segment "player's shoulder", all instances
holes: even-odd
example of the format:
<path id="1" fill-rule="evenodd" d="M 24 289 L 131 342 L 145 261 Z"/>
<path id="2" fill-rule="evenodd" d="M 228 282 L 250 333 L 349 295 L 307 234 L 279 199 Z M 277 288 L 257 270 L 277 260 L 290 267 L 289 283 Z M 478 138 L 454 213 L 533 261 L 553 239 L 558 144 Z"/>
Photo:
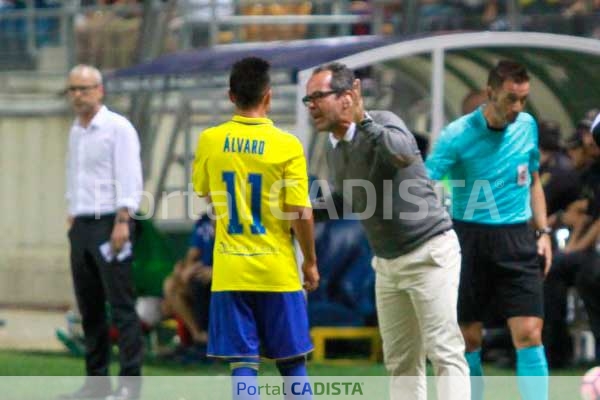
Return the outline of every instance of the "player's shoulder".
<path id="1" fill-rule="evenodd" d="M 534 117 L 530 114 L 526 112 L 520 112 L 517 117 L 516 121 L 517 123 L 526 125 L 530 127 L 537 128 L 537 123 Z"/>
<path id="2" fill-rule="evenodd" d="M 537 123 L 535 119 L 531 114 L 524 112 L 520 112 L 517 117 L 515 121 L 512 125 L 512 129 L 514 133 L 522 137 L 532 141 L 537 141 L 538 132 Z"/>
<path id="3" fill-rule="evenodd" d="M 442 135 L 447 138 L 452 139 L 460 137 L 465 137 L 465 133 L 467 133 L 476 130 L 477 128 L 478 121 L 476 112 L 464 115 L 454 120 L 445 126 L 442 132 Z"/>
<path id="4" fill-rule="evenodd" d="M 288 149 L 292 151 L 302 151 L 303 147 L 301 142 L 298 137 L 291 133 L 280 128 L 273 126 L 275 135 L 273 137 L 278 143 L 278 145 L 283 146 Z"/>
<path id="5" fill-rule="evenodd" d="M 215 140 L 223 136 L 228 134 L 231 130 L 231 121 L 227 121 L 220 124 L 206 128 L 200 134 L 200 140 L 207 142 Z"/>

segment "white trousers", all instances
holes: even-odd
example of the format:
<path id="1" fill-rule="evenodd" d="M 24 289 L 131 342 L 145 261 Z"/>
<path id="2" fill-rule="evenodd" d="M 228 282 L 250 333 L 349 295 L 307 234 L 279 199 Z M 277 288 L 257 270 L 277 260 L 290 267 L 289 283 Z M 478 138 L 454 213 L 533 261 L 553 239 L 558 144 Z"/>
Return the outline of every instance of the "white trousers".
<path id="1" fill-rule="evenodd" d="M 426 357 L 431 361 L 436 377 L 438 400 L 470 400 L 469 369 L 464 356 L 465 345 L 457 320 L 457 303 L 461 261 L 461 252 L 456 234 L 452 229 L 435 237 L 408 254 L 392 259 L 373 258 L 373 266 L 376 272 L 376 296 L 379 325 L 382 338 L 385 366 L 391 376 L 390 394 L 392 400 L 423 400 L 427 399 L 426 370 Z"/>

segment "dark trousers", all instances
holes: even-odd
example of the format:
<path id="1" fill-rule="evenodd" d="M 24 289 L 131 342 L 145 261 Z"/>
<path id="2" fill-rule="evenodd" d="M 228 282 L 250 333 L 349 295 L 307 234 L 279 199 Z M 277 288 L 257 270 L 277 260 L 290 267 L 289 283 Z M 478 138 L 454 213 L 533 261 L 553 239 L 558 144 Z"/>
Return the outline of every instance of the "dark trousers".
<path id="1" fill-rule="evenodd" d="M 594 251 L 580 251 L 569 253 L 559 253 L 555 255 L 552 267 L 545 281 L 544 293 L 545 303 L 544 342 L 551 367 L 558 367 L 565 366 L 572 357 L 572 343 L 567 324 L 567 288 L 574 286 L 584 303 L 590 326 L 596 342 L 600 344 L 600 259 Z"/>
<path id="2" fill-rule="evenodd" d="M 211 292 L 211 283 L 210 281 L 206 283 L 196 279 L 191 279 L 189 285 L 190 287 L 191 303 L 195 319 L 199 326 L 204 330 L 208 331 L 209 316 Z"/>
<path id="3" fill-rule="evenodd" d="M 112 321 L 119 331 L 118 345 L 119 349 L 120 376 L 140 376 L 143 353 L 143 340 L 140 322 L 136 313 L 132 273 L 132 257 L 119 261 L 106 262 L 99 251 L 99 245 L 110 240 L 114 222 L 115 215 L 107 215 L 97 219 L 78 216 L 68 234 L 71 246 L 71 268 L 77 302 L 81 314 L 86 348 L 86 372 L 88 376 L 108 376 L 111 348 L 111 343 L 109 335 L 109 325 L 105 303 L 110 303 Z M 136 231 L 133 221 L 129 226 L 132 240 Z"/>

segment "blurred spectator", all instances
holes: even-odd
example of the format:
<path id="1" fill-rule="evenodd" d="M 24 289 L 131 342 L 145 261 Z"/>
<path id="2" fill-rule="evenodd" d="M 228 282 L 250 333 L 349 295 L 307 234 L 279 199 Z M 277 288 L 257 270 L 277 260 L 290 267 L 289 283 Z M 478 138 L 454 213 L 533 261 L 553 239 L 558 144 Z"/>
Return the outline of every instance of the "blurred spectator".
<path id="1" fill-rule="evenodd" d="M 557 218 L 557 224 L 570 228 L 570 235 L 566 246 L 556 258 L 545 283 L 546 321 L 544 333 L 550 362 L 554 367 L 566 365 L 571 359 L 570 346 L 564 346 L 570 342 L 566 319 L 566 296 L 568 287 L 575 286 L 585 305 L 591 328 L 597 343 L 600 344 L 600 298 L 597 294 L 600 290 L 600 260 L 595 246 L 600 237 L 600 150 L 591 138 L 589 116 L 594 114 L 596 110 L 591 110 L 578 125 L 578 129 L 574 136 L 569 139 L 568 144 L 572 149 L 582 149 L 578 155 L 582 159 L 576 162 L 581 171 L 580 181 L 581 183 L 577 198 L 567 207 L 565 212 Z M 600 355 L 597 350 L 596 358 L 600 361 Z"/>
<path id="2" fill-rule="evenodd" d="M 464 22 L 464 16 L 462 10 L 453 4 L 452 3 L 435 0 L 419 0 L 419 7 L 418 15 L 419 21 L 419 30 L 427 32 L 429 31 L 452 30 L 462 29 Z"/>
<path id="3" fill-rule="evenodd" d="M 582 136 L 579 132 L 576 131 L 566 140 L 565 145 L 566 152 L 570 159 L 573 166 L 576 170 L 581 171 L 585 169 L 589 164 L 589 160 L 586 155 L 583 143 Z"/>
<path id="4" fill-rule="evenodd" d="M 462 103 L 461 110 L 463 116 L 472 112 L 487 101 L 487 94 L 485 90 L 472 90 L 463 98 Z"/>
<path id="5" fill-rule="evenodd" d="M 561 132 L 558 123 L 554 121 L 540 121 L 538 129 L 539 129 L 540 169 L 539 171 L 546 199 L 547 209 L 548 216 L 554 214 L 560 210 L 565 210 L 568 205 L 573 202 L 576 198 L 579 186 L 578 175 L 567 155 L 562 151 L 561 140 Z"/>
<path id="6" fill-rule="evenodd" d="M 568 18 L 579 16 L 586 16 L 591 14 L 596 11 L 600 8 L 600 1 L 596 0 L 576 0 L 571 2 L 562 10 L 562 15 Z"/>
<path id="7" fill-rule="evenodd" d="M 259 24 L 255 25 L 250 25 L 246 26 L 244 35 L 246 41 L 264 41 L 300 39 L 305 38 L 307 29 L 305 24 L 276 24 L 270 25 Z M 278 4 L 275 2 L 266 2 L 268 3 L 254 2 L 244 3 L 241 7 L 241 13 L 244 15 L 254 16 L 265 15 L 286 15 L 290 16 L 297 15 L 309 15 L 312 11 L 312 3 L 309 1 L 299 1 L 295 3 Z"/>
<path id="8" fill-rule="evenodd" d="M 521 12 L 525 14 L 532 15 L 539 15 L 556 14 L 560 13 L 561 9 L 563 5 L 561 0 L 519 0 L 518 2 Z"/>
<path id="9" fill-rule="evenodd" d="M 598 25 L 598 15 L 593 15 L 600 12 L 600 0 L 576 0 L 570 2 L 562 11 L 561 15 L 569 24 L 569 33 L 573 35 L 582 36 L 590 36 L 595 37 L 596 31 L 600 32 Z"/>
<path id="10" fill-rule="evenodd" d="M 371 0 L 353 0 L 350 4 L 349 10 L 351 14 L 369 16 L 369 21 L 353 25 L 351 30 L 353 35 L 361 35 L 376 34 L 391 35 L 398 31 L 401 22 L 400 19 L 402 15 L 402 1 L 384 4 L 373 3 Z M 372 31 L 373 19 L 379 14 L 383 19 L 381 22 L 381 27 L 379 32 Z M 382 9 L 379 11 L 377 7 Z"/>
<path id="11" fill-rule="evenodd" d="M 162 304 L 163 316 L 175 317 L 182 322 L 191 337 L 191 343 L 185 343 L 187 334 L 179 335 L 185 337 L 182 341 L 184 345 L 190 345 L 190 350 L 200 356 L 204 357 L 206 348 L 210 298 L 210 289 L 212 277 L 213 252 L 215 236 L 214 222 L 205 214 L 196 222 L 190 241 L 190 246 L 184 259 L 176 264 L 172 273 L 165 280 L 163 286 L 164 299 Z"/>
<path id="12" fill-rule="evenodd" d="M 215 10 L 212 9 L 213 0 L 185 0 L 179 4 L 180 9 L 184 16 L 174 21 L 171 25 L 171 29 L 180 29 L 184 20 L 191 20 L 191 28 L 189 32 L 191 35 L 189 42 L 192 48 L 205 47 L 211 45 L 211 33 L 210 28 L 213 21 L 220 21 L 224 17 L 230 16 L 235 14 L 235 7 L 232 0 L 214 0 Z M 215 44 L 233 41 L 233 32 L 222 29 L 222 24 L 219 22 L 219 28 L 217 33 L 217 37 L 214 38 Z"/>
<path id="13" fill-rule="evenodd" d="M 462 28 L 469 29 L 481 29 L 488 26 L 493 21 L 497 18 L 501 11 L 497 0 L 464 0 L 457 2 L 460 8 L 461 8 L 465 16 L 465 23 Z"/>
<path id="14" fill-rule="evenodd" d="M 75 23 L 76 45 L 76 53 L 77 61 L 81 63 L 89 63 L 97 65 L 102 69 L 112 69 L 125 67 L 131 65 L 135 60 L 135 56 L 141 25 L 141 10 L 136 0 L 99 0 L 98 5 L 104 7 L 95 9 L 78 17 Z"/>
<path id="15" fill-rule="evenodd" d="M 372 16 L 372 7 L 369 1 L 359 0 L 355 0 L 350 3 L 350 10 L 351 14 L 358 15 L 367 15 Z M 359 24 L 354 24 L 351 29 L 352 35 L 367 35 L 372 33 L 370 28 L 370 24 L 366 23 L 361 23 Z"/>

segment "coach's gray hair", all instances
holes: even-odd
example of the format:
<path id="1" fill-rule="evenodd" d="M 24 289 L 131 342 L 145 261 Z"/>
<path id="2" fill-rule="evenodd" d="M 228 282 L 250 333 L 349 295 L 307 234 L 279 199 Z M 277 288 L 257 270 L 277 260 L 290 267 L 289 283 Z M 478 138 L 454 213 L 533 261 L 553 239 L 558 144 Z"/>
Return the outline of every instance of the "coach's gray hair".
<path id="1" fill-rule="evenodd" d="M 341 92 L 345 90 L 352 90 L 355 79 L 355 73 L 344 64 L 337 62 L 327 64 L 318 67 L 313 71 L 313 75 L 325 71 L 330 71 L 332 74 L 330 85 L 332 90 L 340 91 Z"/>
<path id="2" fill-rule="evenodd" d="M 79 75 L 90 76 L 94 77 L 97 84 L 102 84 L 102 74 L 97 68 L 90 65 L 83 64 L 79 64 L 72 68 L 69 74 L 69 76 L 75 75 Z"/>

